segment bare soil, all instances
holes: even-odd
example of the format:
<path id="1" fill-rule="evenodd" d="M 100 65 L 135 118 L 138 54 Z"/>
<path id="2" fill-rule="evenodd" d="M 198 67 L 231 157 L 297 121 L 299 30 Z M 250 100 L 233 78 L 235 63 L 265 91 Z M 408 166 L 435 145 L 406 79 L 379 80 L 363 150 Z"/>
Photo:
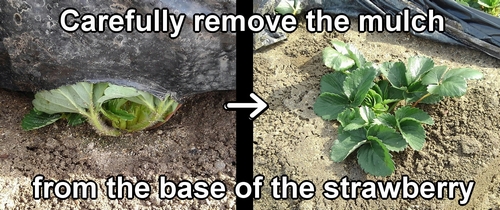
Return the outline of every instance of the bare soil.
<path id="1" fill-rule="evenodd" d="M 417 181 L 459 180 L 476 182 L 471 200 L 463 209 L 500 209 L 500 104 L 499 96 L 500 92 L 500 61 L 480 52 L 459 46 L 452 46 L 423 39 L 404 33 L 360 33 L 354 30 L 358 26 L 354 24 L 347 33 L 308 33 L 303 25 L 289 36 L 287 41 L 260 51 L 254 54 L 254 91 L 269 103 L 269 109 L 255 121 L 254 166 L 255 175 L 263 174 L 266 178 L 267 183 L 263 189 L 263 197 L 255 201 L 255 209 L 452 209 L 460 207 L 458 203 L 460 196 L 453 199 L 433 199 L 427 200 L 420 198 L 413 200 L 394 199 L 382 200 L 366 200 L 361 198 L 348 200 L 328 200 L 321 196 L 322 184 L 328 180 L 339 180 L 346 175 L 350 180 L 371 180 L 394 181 L 401 180 L 402 175 L 408 175 L 409 179 Z M 333 38 L 355 45 L 369 61 L 380 62 L 400 60 L 406 62 L 409 57 L 417 55 L 431 57 L 437 65 L 446 65 L 450 67 L 469 67 L 482 71 L 486 77 L 480 81 L 471 81 L 466 95 L 459 98 L 447 99 L 436 105 L 425 105 L 419 106 L 431 114 L 436 123 L 431 126 L 426 126 L 427 136 L 426 143 L 420 152 L 407 149 L 403 152 L 392 154 L 396 164 L 396 172 L 390 177 L 376 177 L 366 174 L 358 165 L 354 154 L 341 163 L 335 163 L 329 159 L 330 148 L 337 135 L 337 123 L 323 120 L 315 114 L 312 107 L 319 92 L 319 84 L 321 76 L 331 71 L 322 64 L 321 50 L 328 45 Z M 272 177 L 285 175 L 299 183 L 305 180 L 309 180 L 316 184 L 316 196 L 311 200 L 299 199 L 274 200 L 270 195 L 269 181 Z"/>
<path id="2" fill-rule="evenodd" d="M 0 89 L 0 183 L 0 209 L 235 209 L 235 197 L 231 190 L 234 186 L 236 169 L 235 113 L 225 111 L 222 107 L 224 102 L 236 100 L 235 91 L 220 91 L 196 95 L 187 100 L 173 117 L 165 124 L 154 130 L 125 134 L 119 137 L 103 137 L 98 135 L 88 124 L 69 128 L 64 121 L 33 131 L 23 131 L 20 126 L 22 117 L 31 109 L 32 94 L 13 92 Z M 56 199 L 52 193 L 50 199 L 33 200 L 31 181 L 38 174 L 44 175 L 45 179 L 59 181 L 92 180 L 99 184 L 98 200 L 69 199 L 65 200 Z M 178 199 L 168 200 L 158 198 L 158 179 L 159 175 L 165 175 L 167 180 L 178 181 L 187 180 L 193 183 L 198 180 L 204 180 L 210 183 L 216 180 L 224 182 L 226 186 L 227 196 L 221 200 L 210 198 L 206 200 L 182 200 Z M 152 189 L 150 197 L 144 200 L 136 199 L 109 200 L 106 196 L 105 182 L 108 177 L 122 175 L 133 184 L 140 180 L 148 182 Z"/>

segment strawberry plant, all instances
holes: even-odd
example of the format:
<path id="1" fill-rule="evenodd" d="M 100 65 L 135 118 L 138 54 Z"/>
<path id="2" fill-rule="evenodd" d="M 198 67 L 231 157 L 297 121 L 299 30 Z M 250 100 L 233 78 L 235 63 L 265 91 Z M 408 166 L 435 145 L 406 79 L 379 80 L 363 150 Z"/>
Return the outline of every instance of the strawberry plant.
<path id="1" fill-rule="evenodd" d="M 455 0 L 457 3 L 477 9 L 485 12 L 496 17 L 500 17 L 500 0 Z"/>
<path id="2" fill-rule="evenodd" d="M 60 119 L 66 119 L 69 125 L 77 125 L 87 121 L 97 130 L 99 134 L 111 136 L 117 136 L 123 131 L 131 132 L 146 129 L 165 122 L 173 113 L 178 108 L 178 103 L 168 96 L 164 99 L 160 99 L 148 93 L 129 87 L 120 86 L 107 83 L 100 83 L 94 84 L 86 82 L 82 82 L 72 85 L 63 86 L 57 89 L 46 91 L 46 90 L 36 93 L 33 102 L 34 108 L 26 115 L 22 121 L 22 128 L 25 130 L 31 130 L 40 128 L 53 123 Z"/>
<path id="3" fill-rule="evenodd" d="M 298 15 L 301 11 L 302 10 L 301 3 L 299 0 L 281 0 L 275 9 L 275 11 L 277 14 L 281 14 L 283 15 L 287 14 Z"/>
<path id="4" fill-rule="evenodd" d="M 332 41 L 333 48 L 329 47 L 325 48 L 322 55 L 324 64 L 335 71 L 323 76 L 320 83 L 320 94 L 313 107 L 316 114 L 326 120 L 335 120 L 339 122 L 338 136 L 331 148 L 330 158 L 337 163 L 344 160 L 348 155 L 357 150 L 358 163 L 365 172 L 378 176 L 388 176 L 394 172 L 395 166 L 390 152 L 399 152 L 405 150 L 408 145 L 415 150 L 421 150 L 425 142 L 426 134 L 423 124 L 431 125 L 435 122 L 427 113 L 416 106 L 420 103 L 431 104 L 437 103 L 445 97 L 456 97 L 463 96 L 466 92 L 468 79 L 481 79 L 484 75 L 479 71 L 468 68 L 449 69 L 445 66 L 434 66 L 434 62 L 430 58 L 422 57 L 411 57 L 406 64 L 402 62 L 388 62 L 381 64 L 375 64 L 367 61 L 355 47 L 339 41 Z"/>

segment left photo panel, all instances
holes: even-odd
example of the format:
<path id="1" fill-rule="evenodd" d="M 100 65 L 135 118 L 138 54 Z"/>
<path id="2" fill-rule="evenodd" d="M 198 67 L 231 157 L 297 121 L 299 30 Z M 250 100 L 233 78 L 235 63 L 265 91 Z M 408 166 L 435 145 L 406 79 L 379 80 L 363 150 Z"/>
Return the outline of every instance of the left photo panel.
<path id="1" fill-rule="evenodd" d="M 222 14 L 236 14 L 236 1 L 150 0 L 58 1 L 54 0 L 34 1 L 0 0 L 0 208 L 7 209 L 236 209 L 236 197 L 233 192 L 236 181 L 236 112 L 224 110 L 224 104 L 236 100 L 236 33 L 213 31 L 213 22 Z"/>

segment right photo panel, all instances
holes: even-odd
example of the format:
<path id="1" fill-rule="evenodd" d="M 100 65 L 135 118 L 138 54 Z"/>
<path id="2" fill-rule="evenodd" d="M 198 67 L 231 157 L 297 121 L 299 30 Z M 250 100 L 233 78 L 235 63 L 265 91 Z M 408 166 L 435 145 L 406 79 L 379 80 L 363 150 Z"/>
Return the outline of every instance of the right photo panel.
<path id="1" fill-rule="evenodd" d="M 254 0 L 254 13 L 262 15 L 262 22 L 256 17 L 254 24 L 266 23 L 266 27 L 254 33 L 254 53 L 253 57 L 254 90 L 270 107 L 254 121 L 253 155 L 254 176 L 262 175 L 264 180 L 259 199 L 254 197 L 254 209 L 500 209 L 500 82 L 500 2 L 488 1 L 437 1 L 419 0 L 360 1 L 338 0 L 326 1 L 276 0 Z"/>

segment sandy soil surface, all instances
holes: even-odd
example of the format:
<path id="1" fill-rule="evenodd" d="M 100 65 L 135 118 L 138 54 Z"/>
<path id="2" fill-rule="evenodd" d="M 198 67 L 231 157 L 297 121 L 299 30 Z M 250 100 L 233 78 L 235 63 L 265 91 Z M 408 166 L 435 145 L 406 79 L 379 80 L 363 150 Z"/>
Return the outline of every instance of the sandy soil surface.
<path id="1" fill-rule="evenodd" d="M 30 111 L 33 95 L 8 91 L 0 89 L 0 172 L 0 209 L 235 209 L 235 197 L 230 190 L 234 187 L 236 168 L 235 113 L 225 111 L 222 107 L 224 102 L 236 100 L 235 91 L 214 92 L 197 95 L 189 99 L 167 123 L 154 130 L 126 134 L 120 137 L 100 137 L 87 125 L 68 127 L 64 121 L 38 130 L 27 132 L 20 128 L 21 118 Z M 45 179 L 74 181 L 75 180 L 93 180 L 99 185 L 98 198 L 94 200 L 70 199 L 64 200 L 56 199 L 52 193 L 50 199 L 34 200 L 30 183 L 37 174 L 45 175 Z M 210 183 L 219 180 L 226 184 L 227 196 L 219 201 L 211 198 L 204 200 L 158 199 L 158 179 L 159 175 L 165 175 L 166 179 L 176 182 L 187 180 L 193 183 L 198 180 L 204 180 Z M 152 187 L 151 195 L 146 200 L 134 199 L 110 200 L 106 197 L 105 182 L 108 177 L 122 175 L 133 184 L 140 180 L 148 182 Z"/>
<path id="2" fill-rule="evenodd" d="M 338 33 L 308 33 L 302 24 L 299 29 L 290 35 L 287 41 L 260 51 L 254 54 L 254 91 L 269 103 L 269 109 L 255 121 L 254 139 L 254 175 L 265 174 L 266 180 L 262 198 L 255 201 L 255 209 L 449 209 L 458 208 L 459 195 L 454 199 L 433 199 L 427 200 L 420 198 L 413 200 L 393 199 L 381 200 L 366 200 L 361 198 L 348 200 L 328 200 L 321 196 L 322 184 L 328 180 L 339 180 L 346 175 L 350 180 L 372 180 L 393 181 L 401 180 L 402 175 L 408 175 L 409 179 L 417 181 L 460 180 L 467 182 L 474 180 L 476 183 L 471 200 L 464 208 L 471 209 L 500 209 L 500 114 L 499 110 L 500 78 L 500 61 L 477 51 L 458 46 L 451 46 L 423 39 L 404 33 L 381 33 L 367 34 L 351 30 L 344 34 Z M 410 56 L 418 55 L 430 57 L 434 60 L 436 65 L 446 65 L 450 67 L 469 67 L 483 71 L 485 80 L 469 82 L 469 89 L 467 94 L 461 98 L 447 99 L 436 105 L 425 105 L 419 106 L 429 112 L 436 122 L 433 126 L 425 126 L 427 133 L 426 144 L 420 152 L 407 149 L 403 152 L 392 154 L 396 164 L 396 171 L 392 176 L 383 178 L 367 175 L 357 164 L 355 155 L 351 155 L 342 163 L 335 163 L 329 159 L 330 148 L 337 135 L 337 123 L 323 120 L 315 114 L 312 107 L 319 92 L 319 84 L 321 76 L 331 71 L 322 65 L 321 50 L 328 45 L 331 39 L 337 39 L 355 45 L 369 61 L 380 62 L 400 60 L 406 62 Z M 310 200 L 298 199 L 274 200 L 270 195 L 269 181 L 272 177 L 285 175 L 299 183 L 305 180 L 309 180 L 316 184 L 316 196 Z M 354 23 L 351 28 L 358 28 Z"/>

